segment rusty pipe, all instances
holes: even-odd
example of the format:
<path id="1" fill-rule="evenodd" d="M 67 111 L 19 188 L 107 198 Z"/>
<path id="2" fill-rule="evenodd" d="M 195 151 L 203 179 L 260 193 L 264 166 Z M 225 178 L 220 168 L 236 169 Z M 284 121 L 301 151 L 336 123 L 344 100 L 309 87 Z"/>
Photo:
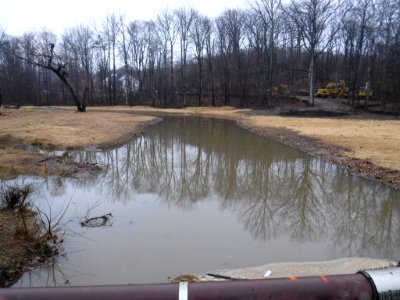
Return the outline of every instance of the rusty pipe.
<path id="1" fill-rule="evenodd" d="M 139 299 L 143 300 L 160 299 L 194 300 L 225 299 L 339 299 L 381 299 L 374 283 L 373 277 L 380 277 L 376 275 L 370 275 L 368 271 L 350 275 L 343 275 L 281 278 L 273 279 L 230 281 L 170 284 L 155 284 L 108 286 L 71 287 L 49 288 L 22 288 L 0 289 L 0 300 L 25 299 L 55 299 L 59 300 L 70 299 L 84 300 L 89 299 Z M 400 280 L 398 276 L 400 268 L 392 268 L 387 272 L 391 272 L 396 283 L 390 287 L 399 289 Z M 397 298 L 384 298 L 388 299 L 399 299 Z"/>

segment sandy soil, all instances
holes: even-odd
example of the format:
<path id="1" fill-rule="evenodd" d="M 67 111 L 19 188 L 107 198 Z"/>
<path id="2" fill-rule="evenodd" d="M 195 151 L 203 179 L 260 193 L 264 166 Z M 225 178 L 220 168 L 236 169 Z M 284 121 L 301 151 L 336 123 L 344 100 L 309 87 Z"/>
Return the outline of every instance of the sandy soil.
<path id="1" fill-rule="evenodd" d="M 348 167 L 358 174 L 388 183 L 396 187 L 400 187 L 400 162 L 398 158 L 398 149 L 400 149 L 400 119 L 367 114 L 360 114 L 341 117 L 285 117 L 277 115 L 277 110 L 262 110 L 240 109 L 229 107 L 209 107 L 177 109 L 160 109 L 143 107 L 105 107 L 89 108 L 87 113 L 76 113 L 73 108 L 60 107 L 38 108 L 26 107 L 18 110 L 2 109 L 0 117 L 0 176 L 11 176 L 27 173 L 26 166 L 30 164 L 38 167 L 33 167 L 31 173 L 42 175 L 57 173 L 55 166 L 50 173 L 48 166 L 38 163 L 44 157 L 15 149 L 16 144 L 30 144 L 49 149 L 66 149 L 96 147 L 107 147 L 122 143 L 138 134 L 147 125 L 157 120 L 157 116 L 174 115 L 188 116 L 195 115 L 231 119 L 247 129 L 298 149 Z M 71 173 L 63 171 L 65 176 Z"/>

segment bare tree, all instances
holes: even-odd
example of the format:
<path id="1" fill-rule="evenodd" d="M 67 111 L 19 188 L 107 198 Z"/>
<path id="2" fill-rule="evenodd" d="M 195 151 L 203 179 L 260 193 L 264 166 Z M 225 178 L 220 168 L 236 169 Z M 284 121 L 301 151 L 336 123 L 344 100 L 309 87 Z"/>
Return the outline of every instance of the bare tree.
<path id="1" fill-rule="evenodd" d="M 186 106 L 187 76 L 187 57 L 188 47 L 191 40 L 189 35 L 191 30 L 192 25 L 198 14 L 193 8 L 182 8 L 175 11 L 176 18 L 175 18 L 177 30 L 179 32 L 180 52 L 180 88 L 182 95 L 182 102 L 183 106 Z"/>
<path id="2" fill-rule="evenodd" d="M 331 0 L 302 0 L 298 1 L 292 0 L 290 5 L 286 11 L 298 28 L 300 36 L 304 46 L 308 52 L 310 57 L 309 72 L 309 101 L 311 105 L 314 105 L 315 73 L 315 63 L 316 59 L 328 46 L 340 28 L 340 20 L 344 18 L 346 11 L 339 9 L 343 6 L 340 0 L 333 1 Z M 335 27 L 331 26 L 335 22 Z"/>
<path id="3" fill-rule="evenodd" d="M 205 17 L 201 16 L 197 14 L 194 21 L 193 25 L 191 29 L 191 37 L 194 43 L 195 47 L 195 59 L 197 63 L 198 71 L 198 106 L 202 106 L 203 82 L 203 70 L 204 50 L 208 33 L 209 29 L 210 31 L 209 20 Z"/>
<path id="4" fill-rule="evenodd" d="M 208 90 L 208 82 L 211 81 L 211 96 L 212 106 L 216 105 L 215 101 L 215 97 L 214 70 L 215 49 L 215 45 L 216 41 L 214 34 L 214 28 L 213 24 L 209 18 L 205 17 L 204 21 L 205 37 L 205 43 L 207 58 L 207 70 L 208 68 L 207 77 L 207 93 L 209 93 Z"/>
<path id="5" fill-rule="evenodd" d="M 175 15 L 167 10 L 164 10 L 157 18 L 157 22 L 160 32 L 163 37 L 163 42 L 165 43 L 164 50 L 164 67 L 166 67 L 167 61 L 166 61 L 168 50 L 169 52 L 170 66 L 170 96 L 171 98 L 175 96 L 174 68 L 174 47 L 176 42 L 177 36 L 177 30 L 175 20 Z M 164 103 L 166 100 L 166 95 L 164 95 Z"/>
<path id="6" fill-rule="evenodd" d="M 2 105 L 3 94 L 3 90 L 2 85 L 3 81 L 2 79 L 4 75 L 4 69 L 3 71 L 4 66 L 3 59 L 3 53 L 4 49 L 3 48 L 5 43 L 5 39 L 6 35 L 4 30 L 0 27 L 0 109 Z"/>
<path id="7" fill-rule="evenodd" d="M 274 72 L 275 68 L 274 64 L 275 58 L 276 46 L 279 32 L 278 28 L 281 15 L 281 0 L 256 0 L 254 9 L 261 21 L 262 26 L 261 32 L 261 36 L 264 37 L 262 45 L 264 58 L 263 63 L 264 67 L 262 68 L 268 70 L 268 78 L 265 84 L 268 86 L 268 105 L 271 106 L 272 104 L 272 94 L 274 82 Z"/>
<path id="8" fill-rule="evenodd" d="M 94 92 L 94 53 L 93 42 L 94 44 L 93 31 L 87 26 L 78 26 L 64 33 L 62 40 L 63 49 L 66 57 L 69 57 L 70 63 L 73 60 L 76 73 L 74 77 L 75 84 L 74 85 L 78 91 L 87 91 L 88 95 L 88 101 L 93 104 Z M 72 74 L 71 63 L 69 70 L 71 76 Z"/>
<path id="9" fill-rule="evenodd" d="M 21 53 L 20 49 L 15 49 L 14 55 L 18 58 L 30 64 L 41 68 L 49 71 L 61 80 L 61 82 L 65 85 L 73 99 L 77 108 L 79 112 L 86 112 L 86 105 L 85 103 L 86 91 L 85 91 L 82 102 L 70 81 L 68 69 L 68 64 L 69 62 L 67 57 L 64 57 L 55 53 L 55 36 L 53 36 L 54 42 L 47 40 L 44 41 L 49 43 L 47 44 L 40 44 L 36 46 L 32 46 L 32 53 L 28 56 L 23 56 L 23 53 Z"/>
<path id="10" fill-rule="evenodd" d="M 231 79 L 232 67 L 230 62 L 233 55 L 233 48 L 232 39 L 229 33 L 229 20 L 231 13 L 230 11 L 225 11 L 221 16 L 216 19 L 216 23 L 218 44 L 218 67 L 222 78 L 221 79 L 224 91 L 224 105 L 230 105 L 231 95 Z"/>
<path id="11" fill-rule="evenodd" d="M 122 60 L 124 64 L 125 73 L 124 78 L 124 82 L 125 104 L 131 104 L 132 106 L 132 86 L 131 69 L 129 65 L 130 55 L 130 46 L 128 34 L 129 28 L 125 23 L 124 19 L 121 16 L 120 38 L 119 43 L 120 53 Z"/>
<path id="12" fill-rule="evenodd" d="M 107 49 L 108 61 L 111 65 L 109 69 L 111 70 L 108 75 L 108 92 L 110 104 L 114 104 L 116 100 L 117 84 L 116 64 L 117 54 L 117 44 L 121 28 L 121 18 L 114 14 L 109 14 L 103 26 L 103 32 L 104 38 L 107 44 Z"/>
<path id="13" fill-rule="evenodd" d="M 399 104 L 398 89 L 397 87 L 400 83 L 400 27 L 400 3 L 395 0 L 378 0 L 375 2 L 374 17 L 373 23 L 377 25 L 376 51 L 378 52 L 377 66 L 376 71 L 377 83 L 374 88 L 374 98 L 380 98 L 384 107 L 386 107 L 390 102 Z M 395 106 L 392 104 L 392 110 L 393 112 Z"/>
<path id="14" fill-rule="evenodd" d="M 347 19 L 342 26 L 341 32 L 341 36 L 344 49 L 344 59 L 342 69 L 343 67 L 343 72 L 346 82 L 350 82 L 351 78 L 351 73 L 353 69 L 354 60 L 354 56 L 356 44 L 358 26 L 356 22 L 351 18 Z"/>
<path id="15" fill-rule="evenodd" d="M 148 46 L 149 39 L 148 38 L 148 27 L 146 23 L 138 21 L 131 23 L 128 28 L 130 51 L 131 64 L 134 74 L 133 79 L 138 81 L 138 95 L 140 98 L 143 85 L 145 72 L 145 68 L 147 63 L 148 56 L 146 54 Z"/>
<path id="16" fill-rule="evenodd" d="M 150 99 L 153 106 L 157 105 L 156 104 L 156 97 L 155 93 L 156 85 L 156 66 L 161 64 L 162 53 L 160 44 L 160 40 L 158 35 L 156 31 L 156 25 L 153 21 L 149 21 L 144 23 L 145 38 L 147 47 L 146 52 L 146 59 L 145 78 L 147 78 L 147 86 L 146 84 L 147 95 Z"/>
<path id="17" fill-rule="evenodd" d="M 96 84 L 99 95 L 98 102 L 104 104 L 111 104 L 111 99 L 109 91 L 111 90 L 109 89 L 110 83 L 109 79 L 110 69 L 110 60 L 108 43 L 102 34 L 96 31 L 96 38 L 93 44 L 96 66 L 97 71 L 96 78 Z"/>
<path id="18" fill-rule="evenodd" d="M 352 95 L 351 99 L 352 101 L 352 105 L 355 106 L 355 101 L 358 97 L 358 92 L 359 78 L 361 59 L 363 55 L 366 48 L 366 37 L 369 23 L 372 19 L 373 13 L 373 0 L 363 0 L 359 1 L 357 6 L 352 9 L 353 13 L 352 17 L 356 20 L 357 32 L 357 38 L 355 50 L 355 60 L 353 77 L 352 84 Z"/>
<path id="19" fill-rule="evenodd" d="M 243 52 L 249 45 L 246 40 L 245 29 L 247 20 L 245 12 L 238 10 L 227 10 L 222 16 L 222 22 L 224 26 L 226 37 L 227 63 L 229 64 L 228 68 L 232 71 L 229 80 L 234 81 L 235 92 L 240 95 L 240 106 L 244 106 L 246 99 L 245 95 L 246 93 L 246 57 L 248 53 Z"/>
<path id="20" fill-rule="evenodd" d="M 168 90 L 168 85 L 167 87 L 168 79 L 167 69 L 168 63 L 168 27 L 165 25 L 169 23 L 168 19 L 164 21 L 164 17 L 159 15 L 157 18 L 157 22 L 156 31 L 161 44 L 160 49 L 160 55 L 157 66 L 158 76 L 158 82 L 157 86 L 158 86 L 159 95 L 160 97 L 162 92 L 163 106 L 165 107 L 167 106 Z M 168 13 L 165 12 L 164 15 Z M 173 74 L 173 70 L 171 73 Z"/>

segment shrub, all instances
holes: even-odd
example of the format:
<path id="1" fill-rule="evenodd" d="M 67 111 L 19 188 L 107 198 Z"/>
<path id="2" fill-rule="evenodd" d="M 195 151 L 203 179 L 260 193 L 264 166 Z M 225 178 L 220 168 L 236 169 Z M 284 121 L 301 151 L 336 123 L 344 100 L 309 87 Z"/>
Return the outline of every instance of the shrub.
<path id="1" fill-rule="evenodd" d="M 17 210 L 24 210 L 26 209 L 28 205 L 27 200 L 32 191 L 32 187 L 29 185 L 25 185 L 21 187 L 17 186 L 16 186 L 5 188 L 5 190 L 0 193 L 0 203 L 2 209 L 4 210 L 8 210 L 12 211 Z"/>

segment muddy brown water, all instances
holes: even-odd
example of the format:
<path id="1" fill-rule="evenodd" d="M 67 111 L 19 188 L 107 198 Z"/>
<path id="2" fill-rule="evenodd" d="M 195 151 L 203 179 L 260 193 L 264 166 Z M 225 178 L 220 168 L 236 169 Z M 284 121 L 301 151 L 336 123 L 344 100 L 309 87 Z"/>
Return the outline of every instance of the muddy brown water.
<path id="1" fill-rule="evenodd" d="M 217 269 L 247 267 L 273 262 L 308 261 L 325 260 L 356 256 L 397 260 L 400 256 L 400 192 L 382 184 L 351 175 L 347 170 L 243 130 L 230 121 L 211 119 L 181 117 L 167 119 L 146 129 L 145 135 L 117 149 L 106 151 L 80 151 L 64 153 L 66 159 L 102 165 L 105 171 L 97 177 L 77 178 L 47 178 L 21 177 L 14 180 L 19 183 L 34 183 L 37 189 L 33 201 L 55 217 L 66 210 L 63 220 L 68 228 L 63 253 L 47 267 L 26 273 L 15 286 L 64 286 L 167 282 L 169 277 L 187 273 L 198 274 Z M 80 223 L 86 215 L 90 217 L 101 215 L 112 212 L 112 226 L 93 228 L 81 227 Z"/>

